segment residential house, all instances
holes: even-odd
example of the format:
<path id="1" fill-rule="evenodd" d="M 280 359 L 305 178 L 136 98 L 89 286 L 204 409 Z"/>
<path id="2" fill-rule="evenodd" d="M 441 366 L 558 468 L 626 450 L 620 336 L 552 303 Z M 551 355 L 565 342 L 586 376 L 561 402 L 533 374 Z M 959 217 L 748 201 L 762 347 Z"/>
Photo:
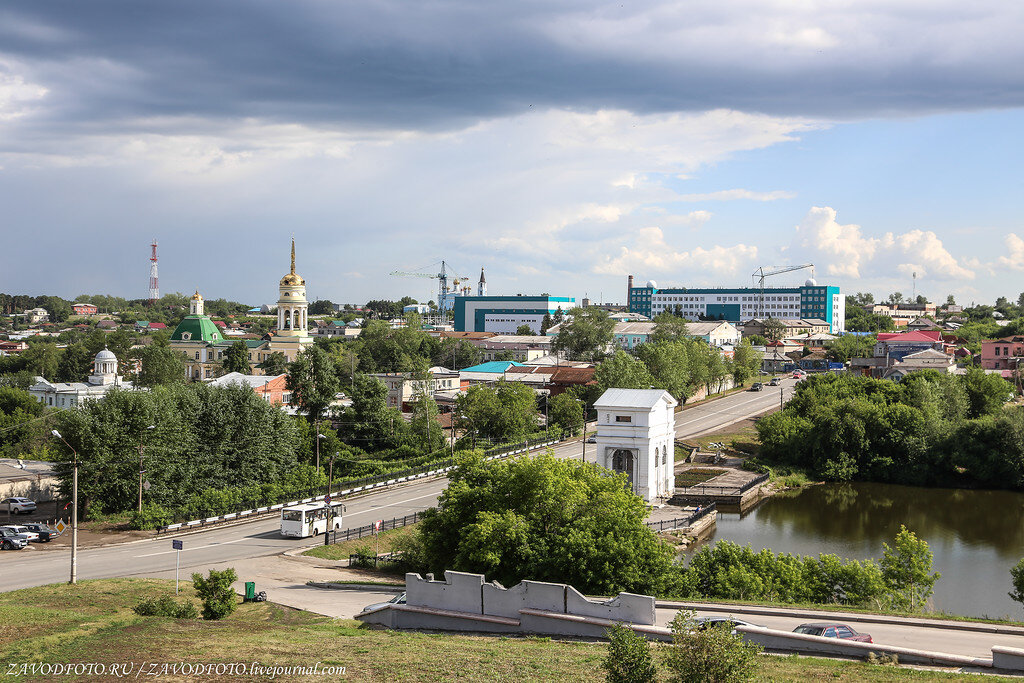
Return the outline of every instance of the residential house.
<path id="1" fill-rule="evenodd" d="M 981 368 L 988 370 L 1016 370 L 1019 362 L 1024 356 L 1024 336 L 1017 336 L 1011 336 L 1000 339 L 981 342 Z"/>
<path id="2" fill-rule="evenodd" d="M 398 408 L 403 411 L 408 411 L 419 396 L 425 393 L 432 397 L 437 393 L 455 391 L 461 389 L 461 382 L 460 373 L 441 367 L 434 367 L 429 370 L 430 378 L 425 380 L 413 378 L 412 373 L 373 373 L 369 375 L 383 382 L 388 389 L 387 400 L 387 406 Z"/>
<path id="3" fill-rule="evenodd" d="M 94 315 L 98 313 L 98 307 L 90 303 L 76 303 L 71 305 L 75 315 L 83 316 Z"/>
<path id="4" fill-rule="evenodd" d="M 250 387 L 259 397 L 271 404 L 291 405 L 292 397 L 291 392 L 287 387 L 287 373 L 274 376 L 262 375 L 247 375 L 237 372 L 231 372 L 209 382 L 210 386 L 219 386 L 238 385 Z"/>
<path id="5" fill-rule="evenodd" d="M 953 373 L 957 370 L 954 357 L 943 352 L 933 349 L 926 349 L 905 356 L 900 360 L 896 361 L 882 376 L 883 379 L 898 381 L 912 372 L 923 370 L 934 370 L 944 373 Z"/>

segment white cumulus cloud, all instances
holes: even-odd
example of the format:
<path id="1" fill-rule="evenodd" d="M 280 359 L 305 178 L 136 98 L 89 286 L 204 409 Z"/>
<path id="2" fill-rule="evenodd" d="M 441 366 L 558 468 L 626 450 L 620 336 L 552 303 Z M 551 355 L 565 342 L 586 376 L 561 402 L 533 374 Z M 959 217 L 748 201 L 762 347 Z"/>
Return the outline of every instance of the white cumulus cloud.
<path id="1" fill-rule="evenodd" d="M 1013 270 L 1024 270 L 1024 240 L 1014 233 L 1008 233 L 1004 240 L 1006 247 L 1006 253 L 997 259 L 997 264 L 1002 267 Z"/>

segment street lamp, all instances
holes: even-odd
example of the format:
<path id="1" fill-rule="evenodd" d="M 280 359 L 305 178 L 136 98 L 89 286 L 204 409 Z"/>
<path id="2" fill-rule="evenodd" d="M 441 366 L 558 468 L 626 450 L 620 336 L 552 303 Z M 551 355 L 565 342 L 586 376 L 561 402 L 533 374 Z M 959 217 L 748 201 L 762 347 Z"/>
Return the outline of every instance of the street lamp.
<path id="1" fill-rule="evenodd" d="M 320 440 L 328 437 L 318 431 L 316 441 L 316 468 L 319 472 L 320 466 Z M 319 430 L 319 425 L 317 425 L 317 430 Z"/>
<path id="2" fill-rule="evenodd" d="M 140 436 L 139 455 L 139 477 L 138 500 L 138 513 L 142 512 L 143 480 L 144 471 L 143 466 L 144 439 Z M 146 427 L 146 431 L 155 429 L 155 426 L 151 425 Z"/>
<path id="3" fill-rule="evenodd" d="M 77 452 L 61 435 L 55 428 L 50 432 L 66 444 L 74 453 L 73 468 L 72 513 L 72 534 L 71 553 L 70 584 L 77 584 L 77 542 L 78 520 L 78 456 Z"/>

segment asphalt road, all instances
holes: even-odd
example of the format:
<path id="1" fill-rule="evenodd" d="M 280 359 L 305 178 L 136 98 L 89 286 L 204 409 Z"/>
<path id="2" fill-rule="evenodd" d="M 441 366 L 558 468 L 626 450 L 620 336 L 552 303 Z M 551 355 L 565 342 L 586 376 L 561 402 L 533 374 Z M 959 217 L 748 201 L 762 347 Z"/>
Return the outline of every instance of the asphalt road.
<path id="1" fill-rule="evenodd" d="M 177 551 L 171 550 L 171 537 L 163 537 L 107 546 L 78 549 L 78 579 L 91 579 L 152 574 L 174 568 L 177 558 L 183 575 L 187 576 L 192 570 L 227 561 L 271 555 L 290 549 L 315 545 L 318 539 L 288 539 L 280 537 L 278 517 L 271 517 L 237 525 L 218 527 L 177 536 L 184 541 L 184 549 L 176 559 Z M 432 507 L 447 483 L 444 478 L 412 483 L 366 494 L 347 500 L 343 528 L 356 528 L 380 519 L 389 519 Z M 678 413 L 676 419 L 678 438 L 690 437 L 718 429 L 776 407 L 780 389 L 767 386 L 763 392 L 744 392 L 688 407 Z M 33 544 L 27 550 L 0 552 L 0 592 L 68 580 L 70 550 L 56 549 L 40 550 Z M 553 446 L 556 457 L 578 458 L 583 456 L 584 445 L 592 454 L 594 446 L 576 439 Z M 792 390 L 793 380 L 785 380 L 783 389 L 787 397 Z"/>

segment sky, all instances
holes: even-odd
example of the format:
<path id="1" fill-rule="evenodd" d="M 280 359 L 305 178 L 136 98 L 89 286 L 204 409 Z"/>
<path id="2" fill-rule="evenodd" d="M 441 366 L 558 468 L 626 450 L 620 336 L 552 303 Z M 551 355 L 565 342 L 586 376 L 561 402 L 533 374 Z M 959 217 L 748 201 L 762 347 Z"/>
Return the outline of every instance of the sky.
<path id="1" fill-rule="evenodd" d="M 298 266 L 311 298 L 357 303 L 379 298 L 437 299 L 435 280 L 390 276 L 394 270 L 435 273 L 440 263 L 474 283 L 485 267 L 490 295 L 541 294 L 624 303 L 627 274 L 665 286 L 750 286 L 757 267 L 813 264 L 816 280 L 853 292 L 923 294 L 933 300 L 987 303 L 1024 292 L 1024 40 L 1024 3 L 993 1 L 760 0 L 606 3 L 589 0 L 361 2 L 250 0 L 153 2 L 69 0 L 0 5 L 0 291 L 26 294 L 147 296 L 150 241 L 158 240 L 161 289 L 258 304 L 274 302 L 295 236 Z M 770 278 L 768 284 L 797 285 L 812 273 L 806 270 Z"/>

